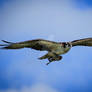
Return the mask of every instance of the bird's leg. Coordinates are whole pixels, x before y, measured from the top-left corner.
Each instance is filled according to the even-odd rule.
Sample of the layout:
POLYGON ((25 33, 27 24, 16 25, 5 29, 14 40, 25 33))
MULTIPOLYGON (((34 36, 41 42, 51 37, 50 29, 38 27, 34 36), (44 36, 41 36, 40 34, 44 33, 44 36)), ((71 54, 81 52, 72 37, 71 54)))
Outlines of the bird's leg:
POLYGON ((55 57, 49 57, 48 59, 49 61, 46 65, 50 64, 52 62, 58 61, 62 59, 62 56, 59 56, 55 57))
POLYGON ((47 54, 37 59, 41 59, 40 60, 48 58, 49 61, 46 65, 50 64, 53 60, 51 59, 54 59, 50 56, 48 55, 50 54, 47 54))
POLYGON ((48 58, 49 62, 47 63, 46 64, 46 65, 50 64, 53 60, 53 58, 51 57, 48 58))
POLYGON ((50 52, 45 55, 39 58, 40 60, 45 59, 46 59, 48 58, 49 62, 45 65, 47 65, 54 61, 58 61, 62 59, 62 56, 60 56, 54 53, 50 52))

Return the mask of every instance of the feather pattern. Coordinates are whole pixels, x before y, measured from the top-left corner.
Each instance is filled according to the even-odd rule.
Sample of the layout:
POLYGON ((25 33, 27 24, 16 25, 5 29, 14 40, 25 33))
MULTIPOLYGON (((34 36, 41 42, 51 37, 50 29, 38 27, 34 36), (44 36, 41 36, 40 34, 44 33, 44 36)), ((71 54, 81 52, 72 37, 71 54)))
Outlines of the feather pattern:
POLYGON ((27 48, 31 48, 37 50, 42 50, 40 51, 46 50, 50 51, 51 50, 54 48, 55 48, 55 46, 59 43, 52 41, 50 41, 42 39, 38 39, 34 40, 31 40, 18 43, 19 44, 25 44, 27 48))
POLYGON ((9 42, 2 40, 4 42, 9 44, 7 44, 3 45, 5 44, 0 45, 1 46, 6 46, 4 47, 2 48, 4 49, 14 49, 27 48, 31 48, 37 50, 41 50, 41 51, 45 50, 49 51, 56 47, 56 45, 59 43, 55 42, 41 39, 37 39, 35 40, 30 40, 16 43, 9 42))
POLYGON ((83 39, 75 40, 71 42, 72 46, 92 46, 92 38, 85 38, 83 39))

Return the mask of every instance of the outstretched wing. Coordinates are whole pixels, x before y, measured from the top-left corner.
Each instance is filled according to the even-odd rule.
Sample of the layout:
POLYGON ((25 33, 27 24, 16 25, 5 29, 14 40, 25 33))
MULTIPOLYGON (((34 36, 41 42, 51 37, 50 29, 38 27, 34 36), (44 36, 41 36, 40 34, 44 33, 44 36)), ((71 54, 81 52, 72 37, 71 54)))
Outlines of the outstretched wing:
POLYGON ((72 46, 92 46, 92 38, 87 38, 83 39, 75 40, 71 42, 72 46))
POLYGON ((5 44, 1 45, 0 46, 4 46, 3 49, 14 49, 27 48, 31 48, 37 50, 46 50, 51 51, 49 50, 54 49, 52 48, 56 45, 54 44, 58 44, 55 42, 41 39, 35 39, 37 40, 32 40, 21 42, 15 43, 9 42, 2 40, 4 42, 9 44, 5 44))

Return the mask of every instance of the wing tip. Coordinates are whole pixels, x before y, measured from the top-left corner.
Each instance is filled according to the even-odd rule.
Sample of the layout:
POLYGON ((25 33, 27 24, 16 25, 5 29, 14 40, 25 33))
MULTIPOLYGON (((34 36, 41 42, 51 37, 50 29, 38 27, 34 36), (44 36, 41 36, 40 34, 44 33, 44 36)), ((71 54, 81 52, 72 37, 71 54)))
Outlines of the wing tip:
POLYGON ((5 40, 1 40, 2 42, 7 43, 12 43, 14 42, 9 42, 5 40))

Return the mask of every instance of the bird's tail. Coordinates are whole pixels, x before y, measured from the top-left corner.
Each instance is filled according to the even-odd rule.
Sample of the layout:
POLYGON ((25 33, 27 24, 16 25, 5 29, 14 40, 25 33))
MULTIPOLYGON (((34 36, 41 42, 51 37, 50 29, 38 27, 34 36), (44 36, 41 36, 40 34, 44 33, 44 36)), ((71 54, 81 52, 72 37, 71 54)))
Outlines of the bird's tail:
POLYGON ((0 48, 1 47, 0 49, 16 49, 20 49, 25 47, 25 44, 19 43, 7 42, 9 41, 2 40, 2 41, 7 44, 0 44, 0 48))

